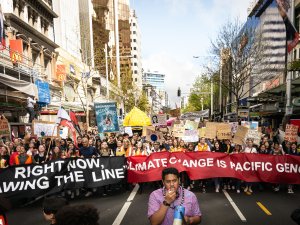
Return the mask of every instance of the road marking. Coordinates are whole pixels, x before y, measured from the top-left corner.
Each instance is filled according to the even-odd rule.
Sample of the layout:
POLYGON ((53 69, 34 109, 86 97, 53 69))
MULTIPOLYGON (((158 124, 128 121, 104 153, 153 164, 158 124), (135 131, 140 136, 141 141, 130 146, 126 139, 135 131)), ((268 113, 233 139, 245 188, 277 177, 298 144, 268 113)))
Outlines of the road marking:
POLYGON ((241 220, 241 221, 246 222, 247 222, 247 221, 245 217, 239 209, 228 193, 226 190, 223 190, 223 192, 227 199, 238 215, 241 220))
POLYGON ((137 183, 134 188, 130 194, 127 200, 124 204, 118 215, 114 221, 112 225, 120 225, 124 217, 132 202, 132 201, 134 198, 139 188, 139 186, 137 183))
POLYGON ((273 214, 260 202, 256 202, 259 207, 268 215, 269 215, 269 216, 273 214))

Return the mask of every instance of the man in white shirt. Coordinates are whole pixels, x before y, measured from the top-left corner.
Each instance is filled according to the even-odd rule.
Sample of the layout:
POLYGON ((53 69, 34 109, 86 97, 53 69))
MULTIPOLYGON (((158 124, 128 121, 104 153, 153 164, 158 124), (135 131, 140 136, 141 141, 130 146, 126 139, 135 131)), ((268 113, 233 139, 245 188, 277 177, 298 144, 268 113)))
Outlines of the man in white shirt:
POLYGON ((29 123, 32 123, 32 121, 35 117, 36 115, 34 109, 34 105, 36 102, 37 98, 35 96, 33 100, 30 96, 27 98, 27 102, 26 109, 29 114, 29 123))

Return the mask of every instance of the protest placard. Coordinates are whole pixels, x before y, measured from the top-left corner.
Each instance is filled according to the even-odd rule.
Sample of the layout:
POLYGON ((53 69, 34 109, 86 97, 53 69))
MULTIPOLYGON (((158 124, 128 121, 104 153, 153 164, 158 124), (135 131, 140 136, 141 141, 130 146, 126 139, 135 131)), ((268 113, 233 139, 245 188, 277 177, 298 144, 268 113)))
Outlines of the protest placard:
POLYGON ((146 129, 146 139, 147 141, 156 142, 160 142, 160 144, 163 140, 163 134, 161 132, 155 131, 148 129, 146 129))
POLYGON ((238 126, 237 131, 233 139, 233 143, 237 144, 242 145, 245 143, 246 136, 248 132, 249 128, 248 128, 244 126, 238 126))
POLYGON ((165 114, 155 114, 151 115, 151 121, 153 126, 156 126, 167 125, 167 115, 165 114))
POLYGON ((33 135, 36 135, 38 138, 43 137, 57 137, 59 133, 58 129, 58 125, 56 123, 52 122, 42 121, 38 121, 34 120, 33 123, 33 135))
POLYGON ((206 127, 203 127, 198 129, 198 134, 200 138, 205 137, 206 127))
POLYGON ((174 137, 183 137, 185 132, 185 130, 184 126, 183 126, 180 124, 174 124, 173 127, 172 133, 174 137))
POLYGON ((231 126, 229 123, 220 123, 218 124, 217 125, 217 139, 222 140, 230 139, 230 140, 232 139, 231 126))
POLYGON ((249 129, 247 134, 246 139, 250 139, 254 141, 252 142, 256 145, 260 145, 260 144, 262 133, 258 132, 257 130, 249 129))
POLYGON ((199 141, 198 130, 185 130, 184 135, 182 138, 182 140, 184 140, 186 142, 197 142, 199 141))
POLYGON ((207 122, 206 125, 205 138, 212 139, 216 138, 217 132, 217 124, 219 123, 213 122, 207 122))
POLYGON ((7 119, 6 119, 4 115, 1 115, 0 118, 0 135, 5 136, 9 136, 10 134, 9 123, 7 119))
POLYGON ((197 130, 198 128, 198 122, 194 122, 194 121, 187 120, 185 123, 184 128, 188 130, 197 130))
POLYGON ((298 126, 293 125, 291 124, 287 124, 286 127, 285 135, 285 139, 283 140, 290 142, 297 142, 298 134, 298 126))

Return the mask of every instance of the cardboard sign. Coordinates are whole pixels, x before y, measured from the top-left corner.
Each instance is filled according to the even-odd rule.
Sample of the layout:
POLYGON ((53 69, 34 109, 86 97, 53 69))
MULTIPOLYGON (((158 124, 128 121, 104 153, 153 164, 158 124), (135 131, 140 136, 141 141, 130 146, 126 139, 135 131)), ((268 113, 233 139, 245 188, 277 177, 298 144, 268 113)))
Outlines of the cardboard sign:
POLYGON ((198 129, 198 134, 200 138, 205 137, 206 127, 203 127, 198 129))
POLYGON ((185 133, 185 128, 180 124, 174 124, 173 128, 172 133, 174 137, 183 137, 185 133))
POLYGON ((214 122, 207 122, 206 125, 205 138, 212 139, 216 138, 217 134, 217 127, 218 123, 214 122))
POLYGON ((1 114, 0 119, 0 135, 3 136, 10 136, 9 122, 8 121, 3 114, 2 116, 1 114))
POLYGON ((256 145, 260 145, 260 144, 262 133, 261 133, 256 130, 249 129, 247 135, 246 139, 252 139, 254 144, 256 145))
POLYGON ((242 145, 246 142, 245 141, 249 128, 242 126, 238 126, 237 131, 233 139, 233 143, 237 144, 242 145))
POLYGON ((187 120, 185 123, 184 128, 188 130, 197 130, 198 128, 198 122, 194 122, 194 121, 187 120))
POLYGON ((186 142, 197 142, 199 141, 198 130, 185 130, 184 135, 182 138, 182 140, 184 140, 186 142))
POLYGON ((160 144, 163 140, 163 134, 161 132, 155 131, 148 129, 146 129, 146 140, 152 142, 160 142, 160 144))
POLYGON ((143 126, 142 135, 144 138, 147 134, 147 129, 154 131, 155 131, 155 127, 153 126, 143 126))
POLYGON ((40 121, 35 121, 34 119, 33 124, 33 135, 36 135, 38 138, 43 137, 58 137, 59 133, 58 129, 59 129, 56 123, 52 122, 40 121))
POLYGON ((171 117, 179 117, 181 113, 180 112, 180 108, 175 108, 177 109, 170 110, 170 113, 171 117))
POLYGON ((248 121, 241 121, 241 126, 246 127, 250 129, 250 122, 248 121))
POLYGON ((217 126, 217 139, 221 140, 225 140, 227 139, 231 140, 232 139, 231 126, 229 123, 219 123, 217 126))
POLYGON ((167 125, 167 115, 165 114, 153 114, 155 115, 151 115, 151 121, 153 126, 167 125))
POLYGON ((291 124, 287 124, 286 127, 285 136, 284 140, 290 142, 297 142, 298 136, 298 128, 300 127, 291 124))

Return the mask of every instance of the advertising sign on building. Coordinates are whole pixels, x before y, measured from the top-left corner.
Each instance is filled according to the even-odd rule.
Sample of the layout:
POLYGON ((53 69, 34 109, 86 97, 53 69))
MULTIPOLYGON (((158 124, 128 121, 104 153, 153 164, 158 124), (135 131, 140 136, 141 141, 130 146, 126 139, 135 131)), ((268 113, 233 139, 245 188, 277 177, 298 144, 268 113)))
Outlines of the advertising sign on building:
POLYGON ((116 102, 112 102, 110 103, 94 103, 95 112, 96 114, 96 118, 97 122, 98 130, 100 133, 107 132, 118 132, 119 130, 118 117, 117 113, 117 109, 116 102))
POLYGON ((44 82, 40 80, 36 80, 35 84, 36 84, 38 91, 38 103, 41 103, 45 105, 49 104, 51 100, 49 85, 49 83, 48 82, 44 82))

